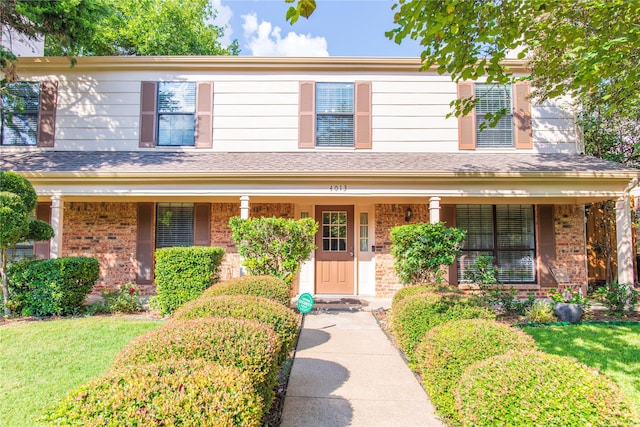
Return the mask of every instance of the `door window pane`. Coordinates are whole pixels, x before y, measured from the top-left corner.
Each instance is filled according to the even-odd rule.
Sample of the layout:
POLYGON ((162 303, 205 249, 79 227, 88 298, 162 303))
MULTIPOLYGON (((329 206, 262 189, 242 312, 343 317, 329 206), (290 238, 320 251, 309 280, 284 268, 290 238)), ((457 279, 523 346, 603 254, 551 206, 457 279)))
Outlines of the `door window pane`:
POLYGON ((334 252, 346 252, 347 248, 347 213, 343 211, 326 211, 322 213, 322 245, 323 251, 334 252))

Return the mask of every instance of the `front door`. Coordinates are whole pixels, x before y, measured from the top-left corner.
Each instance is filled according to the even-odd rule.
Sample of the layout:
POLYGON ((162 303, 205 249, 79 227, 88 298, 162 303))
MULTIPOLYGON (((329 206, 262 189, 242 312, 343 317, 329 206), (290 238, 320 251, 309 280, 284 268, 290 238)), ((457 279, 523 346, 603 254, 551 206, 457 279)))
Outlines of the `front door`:
POLYGON ((321 226, 316 236, 316 244, 317 248, 315 254, 316 264, 315 293, 320 294, 354 294, 354 206, 336 205, 332 206, 317 206, 315 211, 316 219, 321 226))

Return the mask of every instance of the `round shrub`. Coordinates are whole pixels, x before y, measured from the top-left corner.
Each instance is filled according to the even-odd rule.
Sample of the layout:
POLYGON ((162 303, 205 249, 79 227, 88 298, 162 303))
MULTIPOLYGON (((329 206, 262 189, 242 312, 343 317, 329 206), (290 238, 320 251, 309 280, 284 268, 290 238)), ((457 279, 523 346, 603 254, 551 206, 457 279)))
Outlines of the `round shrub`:
POLYGON ((236 368, 198 360, 179 359, 151 364, 138 365, 113 371, 74 390, 45 414, 44 420, 47 424, 87 426, 120 425, 156 426, 179 425, 216 426, 259 426, 262 414, 261 402, 252 385, 250 377, 236 368))
POLYGON ((116 358, 113 365, 115 369, 180 358, 192 359, 199 358, 226 366, 233 366, 248 374, 257 391, 263 398, 267 410, 273 399, 277 368, 277 359, 281 343, 272 327, 255 320, 224 318, 205 318, 193 320, 174 321, 158 329, 148 332, 129 343, 116 358))
POLYGON ((640 420, 625 397, 611 380, 571 358, 536 352, 510 352, 475 363, 466 370, 454 392, 462 425, 485 426, 507 425, 512 426, 550 426, 554 425, 571 426, 636 426, 640 420))
POLYGON ((415 295, 427 293, 432 292, 439 292, 462 293, 456 287, 450 286, 430 284, 421 284, 419 285, 412 285, 406 286, 398 290, 394 295, 392 301, 392 307, 394 306, 407 297, 415 295))
POLYGON ((482 301, 477 297, 456 293, 440 293, 431 292, 406 297, 393 307, 391 318, 391 326, 400 347, 404 352, 411 366, 415 368, 415 361, 414 352, 426 332, 433 327, 450 320, 476 318, 495 319, 495 313, 490 309, 484 306, 482 301))
POLYGON ((182 320, 209 317, 224 317, 254 319, 272 326, 275 332, 279 335, 282 345, 280 353, 279 362, 283 362, 293 348, 298 333, 298 316, 290 309, 275 301, 262 297, 250 295, 230 295, 224 296, 201 297, 184 305, 174 313, 173 318, 177 320, 182 320))
POLYGON ((281 279, 271 276, 245 276, 229 280, 225 282, 215 284, 207 289, 202 296, 235 295, 253 295, 268 298, 279 302, 288 307, 291 305, 291 298, 290 294, 291 288, 286 282, 281 279))
POLYGON ((445 417, 456 420, 457 416, 455 401, 452 392, 467 367, 478 361, 513 350, 532 350, 536 349, 535 341, 527 334, 510 326, 485 319, 463 319, 446 322, 433 328, 426 333, 416 351, 415 357, 418 370, 422 375, 424 386, 439 413, 445 417))

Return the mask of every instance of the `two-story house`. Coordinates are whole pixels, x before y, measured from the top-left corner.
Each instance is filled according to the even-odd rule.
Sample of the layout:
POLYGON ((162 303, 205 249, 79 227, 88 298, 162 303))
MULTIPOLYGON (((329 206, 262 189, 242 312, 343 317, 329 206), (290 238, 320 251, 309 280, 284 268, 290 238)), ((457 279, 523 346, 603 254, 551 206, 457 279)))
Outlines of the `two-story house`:
MULTIPOLYGON (((497 87, 478 82, 454 83, 433 71, 419 71, 419 60, 406 58, 277 58, 195 57, 84 57, 72 69, 66 58, 24 58, 19 61, 20 83, 12 87, 26 99, 26 109, 1 127, 0 168, 20 172, 33 183, 40 198, 36 216, 51 223, 57 235, 49 242, 36 242, 21 248, 40 257, 93 256, 101 262, 100 288, 136 281, 153 293, 153 250, 171 245, 217 245, 228 250, 221 273, 223 279, 240 274, 239 261, 227 222, 231 216, 313 217, 320 224, 314 256, 302 267, 295 290, 323 295, 391 296, 400 286, 394 272, 389 231, 392 226, 417 222, 440 221, 467 230, 467 240, 455 266, 450 267, 449 280, 457 284, 480 253, 495 257, 501 281, 541 295, 560 281, 554 271, 562 271, 565 282, 586 285, 585 203, 616 199, 620 282, 633 282, 629 190, 638 172, 621 165, 582 155, 581 140, 572 111, 562 102, 531 103, 528 83, 497 87), (481 99, 475 110, 465 117, 447 117, 452 99, 474 94, 481 99), (485 113, 504 108, 509 112, 495 128, 480 130, 485 113)), ((525 74, 524 63, 513 60, 511 68, 525 74)))

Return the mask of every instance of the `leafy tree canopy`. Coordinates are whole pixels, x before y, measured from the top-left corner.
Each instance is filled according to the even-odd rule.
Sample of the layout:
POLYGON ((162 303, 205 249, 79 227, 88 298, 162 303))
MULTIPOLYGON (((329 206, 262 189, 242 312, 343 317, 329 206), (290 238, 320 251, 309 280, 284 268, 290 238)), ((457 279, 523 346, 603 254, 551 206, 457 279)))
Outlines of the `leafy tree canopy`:
POLYGON ((188 55, 237 55, 239 51, 238 43, 236 39, 228 46, 221 46, 220 39, 224 34, 224 29, 211 23, 217 14, 208 0, 112 0, 110 3, 112 12, 96 22, 96 31, 89 41, 70 50, 58 36, 47 38, 45 54, 50 55, 188 55))
MULTIPOLYGON (((501 84, 524 80, 532 80, 533 97, 543 100, 567 93, 580 101, 596 93, 602 102, 601 111, 602 115, 624 114, 640 105, 640 38, 640 2, 636 0, 490 0, 398 0, 393 6, 395 27, 385 34, 399 44, 406 38, 418 40, 424 48, 422 53, 423 69, 436 66, 439 73, 450 73, 454 81, 483 78, 501 84), (515 53, 519 59, 529 59, 530 76, 515 75, 504 60, 515 53)), ((309 17, 315 8, 315 2, 308 0, 284 0, 288 3, 296 3, 287 10, 287 19, 293 24, 300 16, 309 17)), ((454 103, 456 114, 468 113, 474 106, 473 99, 454 103)))

